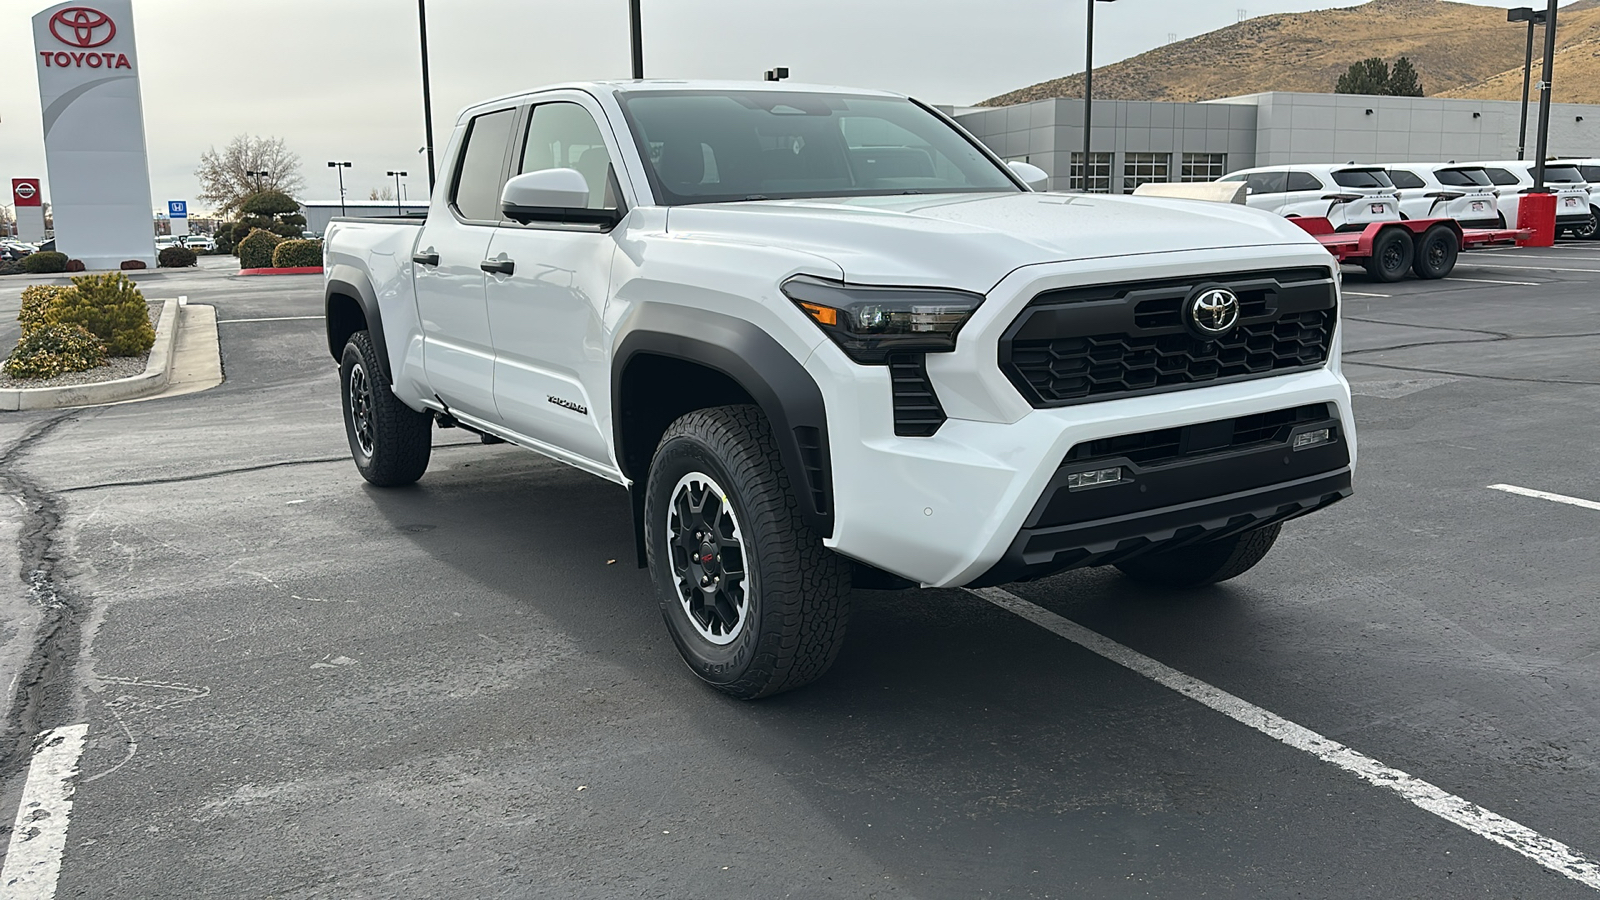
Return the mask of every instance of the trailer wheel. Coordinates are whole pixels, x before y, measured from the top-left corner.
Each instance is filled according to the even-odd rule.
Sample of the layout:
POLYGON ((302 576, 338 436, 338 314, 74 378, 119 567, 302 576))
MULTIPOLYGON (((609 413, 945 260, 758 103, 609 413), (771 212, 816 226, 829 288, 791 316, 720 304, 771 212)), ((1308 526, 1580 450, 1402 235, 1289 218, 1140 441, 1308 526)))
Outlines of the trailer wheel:
POLYGON ((1460 246, 1457 236, 1451 228, 1445 225, 1436 225, 1426 232, 1416 247, 1415 257, 1412 267, 1416 275, 1422 279, 1439 279, 1448 276, 1457 262, 1460 246))
POLYGON ((1399 282, 1412 266, 1415 253, 1415 246, 1410 232, 1400 227, 1393 227, 1381 231, 1373 242, 1371 256, 1366 263, 1367 272, 1373 280, 1388 283, 1399 282))

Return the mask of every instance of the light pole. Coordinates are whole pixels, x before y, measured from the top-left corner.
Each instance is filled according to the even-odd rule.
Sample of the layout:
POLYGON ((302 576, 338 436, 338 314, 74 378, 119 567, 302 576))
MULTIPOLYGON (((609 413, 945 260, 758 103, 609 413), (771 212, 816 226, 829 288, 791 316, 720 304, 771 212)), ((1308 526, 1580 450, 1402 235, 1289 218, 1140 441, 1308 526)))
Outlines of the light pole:
POLYGON ((430 195, 435 181, 435 166, 433 132, 431 112, 431 95, 426 21, 425 0, 418 0, 419 14, 419 30, 421 49, 421 71, 425 124, 425 149, 427 156, 428 178, 430 195))
POLYGON ((1534 27, 1546 24, 1546 13, 1526 7, 1508 10, 1508 22, 1527 22, 1527 35, 1521 117, 1517 160, 1525 159, 1525 151, 1531 78, 1531 68, 1534 45, 1534 27))
POLYGON ((1084 142, 1083 165, 1083 192, 1088 193, 1090 189, 1092 112, 1092 97, 1094 14, 1096 2, 1114 2, 1114 0, 1086 0, 1087 14, 1085 83, 1085 97, 1083 119, 1084 142))
POLYGON ((406 171, 388 171, 388 175, 395 178, 396 184, 396 188, 395 197, 397 205, 397 215, 404 215, 401 203, 401 186, 400 179, 408 174, 406 171))
POLYGON ((1540 121, 1538 134, 1533 191, 1544 192, 1546 188, 1544 179, 1548 150, 1549 128, 1557 22, 1557 0, 1547 0, 1543 76, 1539 86, 1540 92, 1540 121))
POLYGON ((642 42, 642 23, 641 0, 630 0, 629 6, 632 74, 632 79, 644 79, 644 68, 642 42))
POLYGON ((333 161, 328 161, 328 167, 335 168, 338 173, 339 179, 339 188, 341 204, 341 216, 346 215, 345 200, 345 190, 342 179, 342 172, 343 168, 351 167, 352 163, 348 161, 339 162, 333 161))
POLYGON ((255 186, 258 193, 261 191, 261 178, 270 176, 269 171, 247 171, 246 176, 253 177, 257 180, 255 186))

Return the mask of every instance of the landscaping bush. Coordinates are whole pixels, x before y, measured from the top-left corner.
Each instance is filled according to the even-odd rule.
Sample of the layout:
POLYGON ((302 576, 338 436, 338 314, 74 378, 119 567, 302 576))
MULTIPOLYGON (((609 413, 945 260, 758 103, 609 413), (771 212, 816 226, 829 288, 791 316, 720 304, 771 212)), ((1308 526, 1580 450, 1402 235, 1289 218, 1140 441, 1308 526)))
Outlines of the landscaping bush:
POLYGON ((144 270, 148 266, 141 260, 126 260, 121 262, 119 268, 124 271, 137 270, 144 270))
POLYGON ((0 261, 0 276, 24 273, 25 270, 21 266, 19 261, 8 260, 0 261))
POLYGON ((274 249, 272 257, 272 266, 279 268, 304 267, 320 267, 323 263, 322 244, 320 240, 285 240, 274 249))
POLYGON ((121 272, 90 276, 79 276, 72 279, 75 289, 59 296, 47 307, 46 316, 50 323, 80 325, 103 342, 108 355, 123 357, 141 355, 150 349, 155 339, 155 331, 149 320, 149 307, 136 285, 121 272))
POLYGON ((104 363, 106 349, 98 338, 81 326, 73 324, 49 324, 25 333, 3 365, 3 371, 14 378, 25 379, 38 379, 96 368, 104 363))
POLYGON ((158 256, 158 266, 162 268, 170 268, 191 267, 197 265, 197 252, 182 246, 170 246, 161 250, 158 256))
POLYGON ((252 232, 237 244, 237 250, 241 269, 268 268, 272 266, 272 253, 282 238, 272 232, 258 229, 252 232))
POLYGON ((48 312, 50 306, 64 294, 76 291, 74 287, 67 285, 32 285, 22 291, 18 319, 24 336, 50 323, 48 312))
POLYGON ((65 271, 69 273, 73 273, 86 271, 86 265, 80 260, 73 259, 68 261, 65 271))
POLYGON ((41 251, 30 254, 22 260, 23 269, 30 274, 52 274, 67 271, 68 258, 65 254, 54 251, 41 251))

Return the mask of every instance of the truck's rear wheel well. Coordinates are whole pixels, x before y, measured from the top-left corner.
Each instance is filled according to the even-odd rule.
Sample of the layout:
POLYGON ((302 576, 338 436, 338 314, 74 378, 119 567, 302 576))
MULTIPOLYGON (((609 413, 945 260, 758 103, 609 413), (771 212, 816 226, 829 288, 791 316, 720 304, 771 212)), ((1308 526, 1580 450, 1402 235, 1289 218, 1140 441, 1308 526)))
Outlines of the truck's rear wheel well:
POLYGON ((671 357, 642 353, 628 361, 617 390, 618 405, 614 412, 618 422, 618 460, 626 476, 641 484, 648 476, 650 461, 661 438, 673 421, 694 410, 727 405, 757 404, 751 395, 729 376, 701 364, 671 357))
POLYGON ((356 299, 342 294, 333 294, 328 297, 326 307, 326 322, 329 352, 336 359, 340 359, 344 348, 350 337, 357 332, 368 329, 368 324, 362 308, 356 299))

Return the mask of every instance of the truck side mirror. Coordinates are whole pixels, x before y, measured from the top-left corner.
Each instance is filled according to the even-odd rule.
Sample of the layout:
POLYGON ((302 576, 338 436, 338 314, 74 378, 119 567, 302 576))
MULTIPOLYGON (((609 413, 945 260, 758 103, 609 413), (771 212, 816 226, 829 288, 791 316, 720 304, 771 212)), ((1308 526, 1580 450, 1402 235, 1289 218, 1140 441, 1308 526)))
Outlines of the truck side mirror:
POLYGON ((583 174, 572 168, 555 168, 520 174, 509 179, 502 192, 501 210, 506 217, 521 224, 533 222, 557 222, 586 224, 615 225, 620 218, 619 211, 614 209, 589 209, 589 187, 583 174))
POLYGON ((1009 161, 1007 165, 1015 175, 1023 181, 1032 191, 1043 191, 1047 189, 1049 176, 1046 171, 1029 163, 1018 161, 1009 161))

